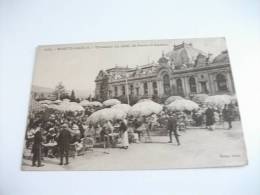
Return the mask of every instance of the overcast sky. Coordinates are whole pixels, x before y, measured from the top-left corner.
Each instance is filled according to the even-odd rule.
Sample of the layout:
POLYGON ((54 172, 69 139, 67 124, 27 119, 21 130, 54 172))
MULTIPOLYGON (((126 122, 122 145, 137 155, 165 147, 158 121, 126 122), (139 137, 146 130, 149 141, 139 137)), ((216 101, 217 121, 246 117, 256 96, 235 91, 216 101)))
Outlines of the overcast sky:
POLYGON ((212 53, 213 55, 217 55, 222 51, 226 49, 225 38, 209 38, 205 39, 192 39, 164 40, 125 42, 86 43, 82 44, 73 44, 61 45, 45 46, 39 47, 36 59, 36 64, 34 70, 33 81, 33 85, 35 85, 43 87, 54 88, 61 80, 67 89, 72 89, 92 91, 93 92, 95 88, 94 80, 100 70, 114 67, 115 65, 122 66, 136 67, 138 65, 143 65, 153 61, 157 61, 161 55, 163 51, 166 53, 172 49, 174 44, 179 44, 184 41, 187 43, 192 43, 194 47, 202 50, 208 53, 212 53))

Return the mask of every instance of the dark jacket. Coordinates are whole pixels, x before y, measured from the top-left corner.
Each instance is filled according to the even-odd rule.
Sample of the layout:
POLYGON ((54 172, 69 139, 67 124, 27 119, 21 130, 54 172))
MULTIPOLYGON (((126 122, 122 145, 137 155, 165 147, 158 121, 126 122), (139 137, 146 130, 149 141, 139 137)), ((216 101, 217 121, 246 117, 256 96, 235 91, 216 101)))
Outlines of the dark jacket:
POLYGON ((32 153, 36 153, 40 151, 41 147, 42 140, 42 136, 40 131, 37 131, 34 136, 34 140, 32 148, 32 153))
POLYGON ((205 113, 206 115, 206 126, 210 126, 214 124, 215 120, 214 122, 214 113, 212 109, 210 108, 208 108, 205 113))
POLYGON ((69 131, 65 129, 63 129, 63 131, 62 129, 58 138, 58 144, 60 148, 61 149, 65 150, 69 150, 69 147, 71 139, 71 135, 69 131))
POLYGON ((126 126, 125 122, 122 121, 120 124, 119 131, 121 132, 125 132, 127 130, 127 126, 126 126))
POLYGON ((168 120, 167 126, 168 130, 173 131, 171 130, 176 130, 177 128, 177 119, 174 117, 170 117, 168 120))

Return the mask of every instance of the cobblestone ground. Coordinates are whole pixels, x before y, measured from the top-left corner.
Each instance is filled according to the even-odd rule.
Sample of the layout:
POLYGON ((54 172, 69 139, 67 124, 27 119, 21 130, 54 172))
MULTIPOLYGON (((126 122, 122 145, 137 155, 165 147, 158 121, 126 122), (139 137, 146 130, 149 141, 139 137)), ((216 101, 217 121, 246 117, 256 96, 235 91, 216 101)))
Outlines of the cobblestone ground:
POLYGON ((59 159, 45 158, 43 162, 46 165, 40 168, 36 167, 31 167, 31 161, 23 158, 22 167, 23 170, 88 170, 127 170, 150 169, 190 168, 207 167, 234 166, 240 166, 247 163, 242 131, 240 122, 235 122, 232 130, 223 129, 223 126, 219 126, 213 131, 200 128, 188 128, 185 132, 181 132, 180 138, 181 144, 179 147, 175 142, 171 143, 168 143, 169 140, 167 136, 152 136, 152 143, 140 143, 130 144, 128 150, 116 148, 100 149, 102 148, 94 148, 94 151, 88 151, 85 155, 74 158, 70 158, 70 164, 62 166, 58 165, 59 159))

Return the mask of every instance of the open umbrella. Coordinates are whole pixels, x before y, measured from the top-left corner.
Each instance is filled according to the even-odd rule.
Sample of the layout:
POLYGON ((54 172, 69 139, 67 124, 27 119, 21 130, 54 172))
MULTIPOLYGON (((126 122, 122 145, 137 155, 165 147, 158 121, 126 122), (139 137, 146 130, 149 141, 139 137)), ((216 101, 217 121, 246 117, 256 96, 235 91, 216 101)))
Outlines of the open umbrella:
POLYGON ((61 111, 84 111, 84 108, 79 104, 75 102, 68 102, 64 101, 66 102, 63 101, 61 104, 57 105, 50 105, 47 107, 51 108, 61 111))
POLYGON ((41 104, 52 104, 54 102, 50 100, 43 100, 38 102, 41 104))
POLYGON ((162 111, 163 107, 163 106, 159 104, 152 101, 143 101, 145 102, 141 102, 134 104, 136 105, 133 105, 131 109, 130 109, 128 114, 134 116, 148 116, 154 113, 157 114, 162 111))
POLYGON ((115 99, 110 99, 105 101, 104 100, 103 105, 108 107, 109 106, 113 106, 117 104, 121 104, 121 102, 119 100, 115 99))
POLYGON ((209 96, 205 101, 206 104, 212 106, 216 107, 220 107, 220 108, 224 107, 225 104, 227 104, 231 103, 232 97, 228 95, 217 95, 213 96, 209 96))
POLYGON ((29 107, 29 111, 35 113, 42 111, 46 109, 46 106, 43 104, 41 104, 33 99, 31 99, 30 106, 29 107))
POLYGON ((57 104, 59 104, 63 102, 60 100, 56 100, 52 103, 57 104))
POLYGON ((196 94, 192 97, 192 101, 193 101, 199 104, 204 104, 206 100, 209 96, 206 94, 196 94))
POLYGON ((167 104, 167 109, 171 111, 185 111, 183 110, 191 111, 199 108, 198 104, 190 100, 182 99, 184 100, 177 100, 173 102, 168 105, 167 104))
POLYGON ((137 103, 149 101, 153 101, 152 100, 148 99, 140 99, 137 103))
POLYGON ((167 105, 177 100, 180 100, 185 99, 180 96, 171 96, 167 98, 165 102, 165 105, 167 105))
POLYGON ((123 111, 127 113, 128 113, 128 112, 131 108, 131 106, 127 104, 117 104, 111 107, 111 108, 123 111))
POLYGON ((80 102, 80 105, 84 107, 88 106, 90 102, 88 100, 84 100, 80 102))
POLYGON ((126 117, 127 113, 124 112, 124 111, 112 108, 106 108, 99 110, 91 114, 87 120, 87 123, 90 124, 94 124, 96 123, 105 121, 110 120, 124 119, 126 117))
POLYGON ((91 106, 98 107, 102 107, 103 105, 103 104, 97 101, 92 101, 94 102, 89 102, 88 106, 93 107, 91 106))

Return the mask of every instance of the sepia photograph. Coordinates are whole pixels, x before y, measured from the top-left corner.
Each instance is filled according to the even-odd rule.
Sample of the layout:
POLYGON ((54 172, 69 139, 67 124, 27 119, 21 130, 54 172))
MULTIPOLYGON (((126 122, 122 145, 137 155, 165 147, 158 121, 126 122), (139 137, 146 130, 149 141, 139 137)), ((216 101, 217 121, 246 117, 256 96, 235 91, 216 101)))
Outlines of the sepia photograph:
POLYGON ((231 67, 237 65, 231 63, 225 37, 220 37, 207 38, 176 39, 131 41, 97 42, 75 44, 45 45, 37 47, 31 90, 27 121, 24 137, 24 142, 21 167, 25 171, 72 171, 149 170, 192 168, 227 167, 243 166, 247 165, 247 157, 239 109, 239 103, 235 88, 231 67))

